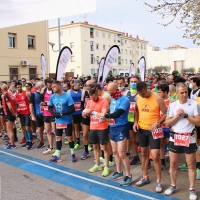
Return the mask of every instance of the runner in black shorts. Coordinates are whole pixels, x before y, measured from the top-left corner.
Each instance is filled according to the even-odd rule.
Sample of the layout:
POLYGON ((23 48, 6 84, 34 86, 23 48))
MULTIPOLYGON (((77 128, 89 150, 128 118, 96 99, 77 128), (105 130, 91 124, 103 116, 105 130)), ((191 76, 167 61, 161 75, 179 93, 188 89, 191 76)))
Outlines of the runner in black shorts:
MULTIPOLYGON (((88 156, 88 152, 89 154, 88 148, 90 151, 91 147, 87 144, 89 144, 88 137, 88 135, 90 127, 90 116, 88 116, 85 118, 82 117, 82 125, 83 137, 83 141, 85 150, 81 157, 82 160, 85 160, 88 156)), ((92 81, 90 80, 88 81, 87 81, 85 85, 86 89, 86 90, 82 92, 81 105, 82 112, 84 110, 87 104, 88 100, 90 100, 89 92, 87 92, 91 89, 92 83, 92 81)))
POLYGON ((200 126, 200 108, 197 102, 193 100, 188 98, 188 86, 184 83, 177 83, 176 86, 176 91, 178 98, 178 100, 174 102, 169 105, 166 120, 165 122, 166 126, 171 127, 170 131, 171 129, 169 144, 170 168, 171 184, 165 192, 166 195, 171 195, 178 190, 176 186, 178 171, 178 164, 180 157, 180 153, 184 153, 188 167, 189 188, 189 199, 196 200, 197 196, 195 189, 196 170, 195 161, 195 156, 197 149, 195 134, 195 126, 200 126))
POLYGON ((138 139, 142 154, 142 163, 143 175, 140 180, 135 184, 140 187, 146 184, 149 184, 150 182, 148 174, 149 156, 149 143, 150 145, 151 151, 154 163, 154 167, 156 172, 157 181, 155 191, 159 193, 162 192, 161 173, 161 164, 159 155, 160 153, 160 138, 164 137, 164 135, 161 127, 160 129, 160 124, 163 123, 166 117, 167 108, 164 101, 160 96, 155 93, 151 91, 147 91, 147 84, 144 82, 139 82, 136 87, 138 94, 136 98, 135 116, 134 127, 134 131, 137 132, 138 130, 138 139), (164 113, 160 116, 160 112, 164 113))
POLYGON ((74 80, 74 81, 72 85, 72 89, 69 90, 68 93, 72 98, 74 102, 75 111, 72 115, 73 119, 74 130, 75 136, 74 134, 74 139, 76 138, 74 149, 77 150, 79 147, 80 149, 80 130, 82 115, 81 104, 82 90, 80 88, 80 80, 78 79, 74 80))

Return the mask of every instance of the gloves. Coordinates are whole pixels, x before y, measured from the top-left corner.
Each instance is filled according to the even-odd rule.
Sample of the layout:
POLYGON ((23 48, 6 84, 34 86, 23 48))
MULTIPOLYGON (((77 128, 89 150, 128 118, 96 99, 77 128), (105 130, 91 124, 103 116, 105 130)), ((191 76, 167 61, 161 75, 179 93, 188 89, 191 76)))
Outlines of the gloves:
POLYGON ((61 113, 55 113, 54 111, 53 115, 55 118, 59 118, 63 116, 62 115, 61 113))

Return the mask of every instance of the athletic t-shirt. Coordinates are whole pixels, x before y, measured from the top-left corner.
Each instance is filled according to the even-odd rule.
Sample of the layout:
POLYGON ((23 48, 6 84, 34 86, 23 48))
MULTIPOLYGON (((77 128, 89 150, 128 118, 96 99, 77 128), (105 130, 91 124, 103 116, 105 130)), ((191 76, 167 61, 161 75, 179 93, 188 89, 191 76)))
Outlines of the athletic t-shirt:
POLYGON ((47 90, 43 91, 46 93, 43 94, 44 100, 44 102, 47 103, 47 106, 43 106, 43 111, 44 109, 43 113, 43 116, 52 116, 52 115, 48 110, 48 105, 50 100, 50 96, 51 97, 53 93, 52 90, 45 89, 47 90))
MULTIPOLYGON (((178 100, 170 104, 168 108, 167 116, 170 117, 175 117, 176 115, 176 111, 181 108, 181 109, 185 110, 183 111, 189 115, 187 116, 193 117, 200 114, 200 108, 197 102, 193 100, 190 99, 189 98, 185 104, 180 104, 178 100)), ((187 119, 182 117, 183 118, 179 118, 179 120, 173 125, 171 129, 175 132, 178 133, 192 133, 192 132, 195 127, 195 125, 191 124, 187 119)), ((191 143, 195 143, 196 141, 194 137, 192 136, 191 135, 190 142, 191 143)), ((170 141, 174 141, 172 137, 170 137, 170 141)))
POLYGON ((126 124, 128 123, 128 115, 130 106, 130 102, 128 98, 126 96, 122 95, 121 97, 116 100, 112 98, 110 108, 110 113, 114 113, 115 112, 119 109, 123 109, 125 112, 119 117, 114 119, 110 119, 110 126, 113 127, 114 127, 126 124))
POLYGON ((17 111, 18 113, 23 115, 28 114, 30 114, 29 103, 29 101, 26 95, 26 91, 25 91, 21 93, 17 93, 16 95, 17 107, 17 111))
MULTIPOLYGON (((101 112, 105 109, 108 110, 109 106, 108 102, 107 100, 100 97, 99 96, 99 100, 96 102, 95 102, 92 100, 89 101, 91 102, 87 104, 86 109, 91 109, 89 110, 96 111, 98 113, 103 113, 101 112)), ((104 130, 108 128, 108 123, 107 119, 102 120, 99 118, 92 115, 90 117, 90 129, 93 130, 104 130)))
MULTIPOLYGON (((49 106, 53 106, 55 110, 56 113, 63 113, 69 110, 69 106, 74 105, 74 102, 71 96, 65 92, 64 91, 62 95, 54 94, 50 97, 49 106)), ((66 115, 59 118, 55 118, 55 122, 58 124, 71 124, 72 122, 72 114, 68 114, 70 115, 66 115)))
POLYGON ((8 92, 4 94, 4 98, 2 98, 2 103, 5 115, 11 115, 12 117, 12 114, 10 110, 7 105, 7 103, 10 103, 14 112, 16 113, 16 107, 15 105, 16 101, 15 96, 10 92, 8 92))

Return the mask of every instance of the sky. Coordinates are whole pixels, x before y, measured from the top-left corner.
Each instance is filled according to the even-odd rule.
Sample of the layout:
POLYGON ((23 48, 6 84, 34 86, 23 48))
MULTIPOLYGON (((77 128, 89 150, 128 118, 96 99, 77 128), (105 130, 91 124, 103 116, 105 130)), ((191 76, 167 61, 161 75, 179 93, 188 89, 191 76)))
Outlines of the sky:
MULTIPOLYGON (((97 5, 96 8, 96 12, 62 18, 60 20, 61 25, 70 23, 72 21, 77 22, 81 22, 88 21, 89 24, 95 24, 99 26, 111 29, 128 33, 135 37, 138 35, 140 39, 144 39, 150 43, 155 46, 161 47, 161 49, 177 44, 189 48, 198 48, 200 47, 193 43, 192 39, 187 39, 183 38, 184 31, 176 27, 178 24, 178 19, 172 24, 166 27, 164 27, 159 24, 162 20, 161 16, 155 13, 149 12, 145 6, 142 0, 96 0, 97 5)), ((57 26, 57 19, 49 20, 49 27, 57 26)), ((157 0, 151 0, 151 2, 156 4, 157 0)), ((147 1, 150 2, 150 0, 147 1)))

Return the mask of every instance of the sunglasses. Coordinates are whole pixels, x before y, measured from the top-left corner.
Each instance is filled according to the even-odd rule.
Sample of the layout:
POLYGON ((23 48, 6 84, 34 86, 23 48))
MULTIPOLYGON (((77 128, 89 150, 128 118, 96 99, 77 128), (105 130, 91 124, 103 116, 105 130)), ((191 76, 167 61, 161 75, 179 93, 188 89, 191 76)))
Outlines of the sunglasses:
POLYGON ((90 87, 92 85, 90 84, 85 84, 86 87, 90 87))

